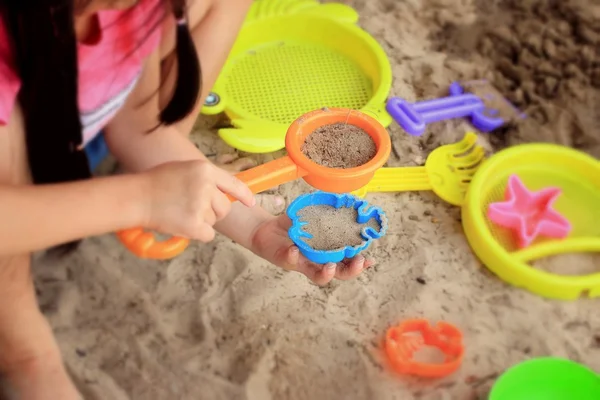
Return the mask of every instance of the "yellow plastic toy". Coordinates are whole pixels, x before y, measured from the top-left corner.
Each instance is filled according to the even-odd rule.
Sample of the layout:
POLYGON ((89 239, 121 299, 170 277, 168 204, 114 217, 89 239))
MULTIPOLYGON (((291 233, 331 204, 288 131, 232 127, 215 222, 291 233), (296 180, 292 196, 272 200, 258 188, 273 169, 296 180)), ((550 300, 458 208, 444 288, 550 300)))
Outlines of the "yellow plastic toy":
POLYGON ((384 108, 392 81, 391 67, 386 55, 374 38, 357 26, 358 14, 351 7, 336 3, 322 4, 315 0, 255 0, 227 61, 202 110, 203 114, 212 115, 224 112, 231 120, 233 127, 219 130, 220 137, 230 146, 251 153, 265 153, 283 149, 286 130, 295 119, 307 112, 324 107, 357 109, 373 117, 386 127, 393 121, 384 108))
POLYGON ((382 168, 376 171, 373 179, 364 187, 353 193, 362 198, 369 192, 391 192, 432 190, 441 198, 451 204, 459 206, 463 204, 468 185, 485 156, 484 149, 477 144, 477 135, 469 131, 460 142, 442 146, 436 149, 428 156, 425 166, 413 167, 394 167, 382 168))
POLYGON ((469 243, 482 262, 499 277, 509 283, 545 297, 566 300, 571 300, 583 296, 600 297, 600 273, 583 276, 563 276, 536 269, 530 265, 532 261, 559 254, 583 252, 600 252, 600 162, 588 155, 566 147, 550 144, 525 144, 503 150, 484 162, 469 185, 462 211, 463 226, 469 243), (490 203, 503 201, 508 180, 510 175, 517 175, 529 190, 536 191, 549 187, 558 187, 562 192, 552 207, 570 222, 572 230, 567 238, 560 240, 540 237, 527 247, 520 249, 514 233, 491 222, 486 215, 490 203))

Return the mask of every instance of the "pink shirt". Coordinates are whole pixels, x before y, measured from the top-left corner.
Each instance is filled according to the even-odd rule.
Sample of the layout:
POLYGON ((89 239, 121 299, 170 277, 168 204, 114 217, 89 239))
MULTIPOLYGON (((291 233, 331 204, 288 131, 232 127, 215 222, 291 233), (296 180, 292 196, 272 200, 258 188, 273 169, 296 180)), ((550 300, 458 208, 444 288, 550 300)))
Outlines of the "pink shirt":
MULTIPOLYGON (((101 35, 98 41, 92 45, 78 44, 79 70, 79 105, 83 131, 84 144, 90 141, 118 112, 135 86, 141 73, 144 61, 160 44, 161 34, 161 21, 164 13, 159 0, 141 0, 134 8, 123 11, 104 11, 98 13, 101 35)), ((0 124, 6 124, 12 112, 21 83, 15 70, 6 30, 0 20, 0 124)))

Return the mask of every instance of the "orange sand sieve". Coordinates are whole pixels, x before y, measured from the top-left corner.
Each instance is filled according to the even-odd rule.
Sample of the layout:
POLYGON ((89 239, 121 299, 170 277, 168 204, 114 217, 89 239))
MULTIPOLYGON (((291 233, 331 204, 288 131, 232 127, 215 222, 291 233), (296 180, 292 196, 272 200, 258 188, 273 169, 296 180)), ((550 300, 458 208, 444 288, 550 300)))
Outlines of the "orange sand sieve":
MULTIPOLYGON (((302 177, 310 185, 320 190, 337 193, 348 193, 367 185, 376 171, 386 163, 391 151, 391 144, 388 132, 377 120, 359 111, 344 109, 331 108, 318 110, 305 114, 293 122, 287 132, 285 142, 288 155, 235 175, 242 181, 256 194, 302 177), (370 135, 377 148, 375 156, 368 162, 358 167, 343 169, 325 167, 314 162, 304 155, 301 149, 307 137, 318 128, 337 123, 346 123, 360 128, 370 135)), ((165 241, 157 241, 152 233, 140 228, 135 228, 118 232, 118 237, 129 250, 141 258, 162 259, 170 259, 183 252, 190 242, 187 238, 173 237, 165 241)))

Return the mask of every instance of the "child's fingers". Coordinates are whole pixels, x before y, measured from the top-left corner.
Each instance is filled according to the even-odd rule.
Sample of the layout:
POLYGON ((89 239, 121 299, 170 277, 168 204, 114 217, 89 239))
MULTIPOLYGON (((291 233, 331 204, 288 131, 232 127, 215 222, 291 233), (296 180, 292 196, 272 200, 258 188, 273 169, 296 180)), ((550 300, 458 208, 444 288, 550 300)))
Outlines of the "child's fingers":
POLYGON ((247 185, 232 175, 221 169, 215 169, 215 174, 214 179, 216 180, 217 186, 221 191, 232 196, 234 198, 238 200, 247 207, 253 207, 256 202, 254 195, 247 185))
POLYGON ((296 270, 300 260, 300 252, 297 246, 290 246, 290 247, 287 252, 285 261, 286 269, 289 269, 296 270))
POLYGON ((359 275, 365 268, 366 260, 363 256, 359 255, 359 256, 340 264, 335 275, 336 278, 342 280, 347 280, 352 279, 359 275))
POLYGON ((329 283, 334 278, 342 280, 347 280, 352 279, 359 275, 364 269, 368 268, 374 264, 374 260, 368 260, 360 255, 352 259, 346 260, 339 264, 331 263, 323 265, 314 264, 301 256, 299 249, 295 246, 291 246, 288 250, 285 263, 289 270, 294 270, 303 274, 316 284, 321 286, 329 283))
POLYGON ((286 262, 288 268, 286 269, 294 270, 303 274, 317 285, 325 285, 333 279, 336 273, 337 266, 334 262, 324 265, 315 264, 300 255, 299 249, 295 246, 291 246, 288 251, 286 262))
POLYGON ((315 264, 312 265, 312 267, 309 267, 307 272, 304 272, 306 276, 319 286, 323 286, 327 284, 334 278, 336 274, 337 266, 335 263, 329 263, 322 266, 315 264))
POLYGON ((375 265, 376 263, 376 261, 374 259, 370 258, 366 258, 363 269, 367 269, 375 265))

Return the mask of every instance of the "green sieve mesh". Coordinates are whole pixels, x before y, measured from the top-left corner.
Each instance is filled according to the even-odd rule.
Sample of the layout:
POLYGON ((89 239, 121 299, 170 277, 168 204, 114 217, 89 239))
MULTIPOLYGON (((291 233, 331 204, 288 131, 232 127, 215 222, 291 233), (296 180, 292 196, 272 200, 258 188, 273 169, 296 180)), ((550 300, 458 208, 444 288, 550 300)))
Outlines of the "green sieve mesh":
POLYGON ((264 120, 286 124, 293 122, 297 117, 305 113, 325 106, 360 109, 366 105, 373 95, 372 82, 356 64, 341 54, 326 48, 311 43, 293 42, 280 42, 265 45, 241 55, 234 60, 229 70, 225 89, 232 101, 248 112, 264 120))

